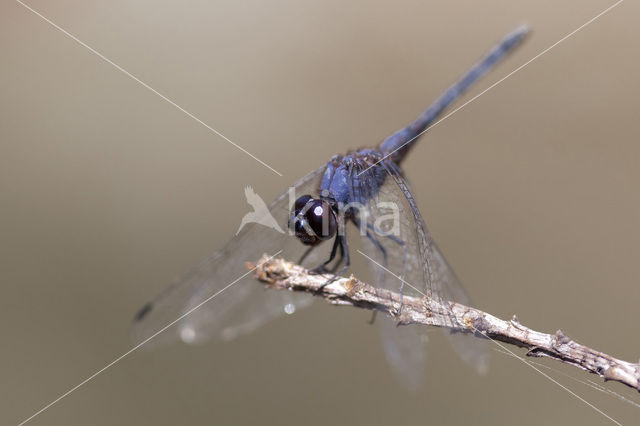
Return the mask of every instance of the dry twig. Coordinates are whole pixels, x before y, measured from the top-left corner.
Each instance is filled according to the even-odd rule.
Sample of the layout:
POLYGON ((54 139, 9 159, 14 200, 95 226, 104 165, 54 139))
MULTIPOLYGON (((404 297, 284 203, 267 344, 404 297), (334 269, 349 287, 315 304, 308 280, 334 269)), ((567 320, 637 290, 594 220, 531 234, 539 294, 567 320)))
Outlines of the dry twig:
POLYGON ((275 289, 308 292, 321 297, 334 305, 346 305, 389 313, 395 313, 401 301, 403 306, 400 315, 395 315, 400 325, 419 324, 445 327, 457 332, 474 334, 481 339, 484 335, 494 340, 528 349, 527 355, 535 357, 548 357, 577 367, 601 377, 606 381, 616 381, 640 391, 640 365, 620 360, 580 344, 565 336, 559 329, 554 335, 535 331, 524 326, 516 318, 506 321, 474 308, 447 301, 441 301, 426 297, 421 298, 405 296, 386 290, 379 289, 365 283, 352 276, 348 278, 339 278, 328 285, 323 286, 331 276, 312 274, 305 268, 282 259, 270 259, 265 256, 259 262, 255 272, 256 278, 270 288, 275 289), (458 324, 452 324, 450 311, 458 324))

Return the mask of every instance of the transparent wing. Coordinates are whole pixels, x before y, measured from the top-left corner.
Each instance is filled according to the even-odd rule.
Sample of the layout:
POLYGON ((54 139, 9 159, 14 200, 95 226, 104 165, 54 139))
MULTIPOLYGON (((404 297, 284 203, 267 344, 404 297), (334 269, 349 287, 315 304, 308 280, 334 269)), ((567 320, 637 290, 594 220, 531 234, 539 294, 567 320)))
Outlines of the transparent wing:
MULTIPOLYGON (((437 291, 441 299, 452 301, 468 306, 473 306, 472 300, 466 292, 453 270, 448 264, 435 242, 432 242, 431 252, 436 270, 436 275, 437 279, 436 283, 437 291)), ((489 367, 490 358, 489 341, 480 338, 458 333, 452 333, 445 330, 445 333, 454 349, 463 360, 472 367, 480 374, 486 374, 489 367)))
MULTIPOLYGON (((431 238, 406 181, 398 168, 392 162, 381 166, 387 172, 387 177, 367 205, 366 218, 368 231, 362 237, 367 254, 376 261, 370 264, 379 287, 395 291, 402 289, 402 294, 420 297, 424 295, 470 305, 470 299, 435 243, 431 238)), ((385 352, 397 376, 411 389, 416 377, 424 374, 423 357, 416 355, 424 350, 424 344, 420 336, 425 334, 426 328, 418 326, 399 327, 397 331, 401 329, 412 329, 392 334, 385 323, 381 322, 385 352)), ((489 350, 484 340, 459 334, 448 333, 455 349, 464 360, 480 371, 486 371, 489 357, 489 350)), ((375 167, 360 175, 360 179, 372 181, 380 171, 373 171, 375 167)), ((361 182, 358 186, 367 186, 367 182, 361 182)), ((455 319, 451 316, 452 326, 455 319)))
MULTIPOLYGON (((416 230, 410 205, 397 183, 388 175, 380 185, 380 173, 388 173, 381 167, 376 171, 370 169, 355 177, 354 193, 363 188, 379 188, 372 193, 366 193, 359 197, 362 207, 359 212, 361 241, 366 256, 372 259, 369 263, 373 282, 377 287, 418 297, 422 297, 424 277, 420 253, 421 246, 416 230), (403 280, 416 286, 416 288, 401 284, 403 280)), ((395 376, 407 389, 414 391, 420 387, 423 381, 426 367, 425 332, 420 326, 398 326, 391 317, 377 318, 385 354, 395 376)), ((400 309, 400 304, 395 308, 400 309)))
MULTIPOLYGON (((263 254, 273 255, 283 250, 279 255, 289 259, 298 260, 305 247, 294 237, 275 228, 286 231, 290 205, 289 192, 285 192, 270 204, 268 209, 254 214, 238 234, 221 249, 199 263, 142 308, 134 320, 132 335, 136 342, 144 341, 191 310, 197 308, 151 340, 149 346, 181 340, 187 343, 199 343, 211 338, 230 339, 240 334, 250 332, 271 319, 310 304, 312 297, 307 295, 281 291, 271 291, 256 283, 246 264, 260 259, 263 254), (276 220, 278 226, 266 226, 273 223, 269 215, 276 220)), ((297 196, 304 194, 317 195, 324 166, 307 175, 294 186, 297 196)), ((316 266, 326 254, 324 247, 318 247, 304 260, 307 265, 316 266)))
POLYGON ((378 324, 385 355, 392 370, 396 378, 409 390, 413 392, 417 391, 422 385, 424 380, 426 365, 426 352, 424 343, 426 343, 426 335, 421 335, 414 326, 406 326, 398 327, 394 320, 388 317, 378 319, 378 324))

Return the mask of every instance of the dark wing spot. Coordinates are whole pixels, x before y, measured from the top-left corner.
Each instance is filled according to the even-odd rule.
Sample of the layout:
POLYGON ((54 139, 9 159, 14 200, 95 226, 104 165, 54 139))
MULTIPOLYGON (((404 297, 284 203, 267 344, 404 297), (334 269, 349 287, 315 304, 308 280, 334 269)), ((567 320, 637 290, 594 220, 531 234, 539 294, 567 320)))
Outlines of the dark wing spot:
POLYGON ((152 303, 148 303, 142 307, 135 316, 134 319, 135 322, 138 322, 145 318, 150 311, 152 310, 153 305, 152 303))

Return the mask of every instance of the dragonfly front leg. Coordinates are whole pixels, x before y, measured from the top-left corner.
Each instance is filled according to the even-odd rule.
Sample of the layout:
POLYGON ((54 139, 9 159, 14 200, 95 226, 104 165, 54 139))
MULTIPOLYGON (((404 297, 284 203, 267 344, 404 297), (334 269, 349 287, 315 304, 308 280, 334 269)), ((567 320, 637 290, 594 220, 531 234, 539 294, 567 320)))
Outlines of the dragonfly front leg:
MULTIPOLYGON (((334 259, 340 244, 339 237, 340 236, 336 235, 330 255, 328 260, 319 265, 311 270, 312 273, 317 274, 321 274, 332 273, 338 267, 336 266, 330 269, 326 266, 331 263, 334 259)), ((304 252, 302 259, 307 256, 307 254, 313 249, 317 246, 312 246, 304 252)), ((336 264, 338 265, 342 260, 342 254, 336 264)))
POLYGON ((335 264, 331 271, 333 273, 337 276, 336 277, 341 275, 349 268, 350 264, 350 258, 346 234, 342 234, 338 236, 339 240, 340 258, 335 264), (335 272, 338 267, 342 262, 344 259, 344 265, 339 272, 335 272))
POLYGON ((310 254, 315 247, 316 246, 311 246, 307 248, 300 258, 298 262, 299 265, 302 265, 307 256, 310 254))
MULTIPOLYGON (((338 279, 350 266, 350 259, 347 240, 346 235, 342 234, 336 235, 336 244, 338 244, 340 252, 340 257, 331 269, 327 271, 333 274, 334 276, 326 281, 320 288, 321 289, 338 279), (338 267, 343 261, 344 259, 344 266, 337 273, 336 271, 338 267)), ((320 267, 325 267, 326 263, 320 267)))
MULTIPOLYGON (((338 259, 334 264, 332 268, 328 269, 328 272, 335 274, 335 272, 344 259, 344 249, 341 243, 340 236, 336 236, 335 242, 333 250, 336 251, 336 249, 340 249, 340 256, 338 259)), ((329 263, 332 260, 330 260, 325 263, 325 265, 329 263)))

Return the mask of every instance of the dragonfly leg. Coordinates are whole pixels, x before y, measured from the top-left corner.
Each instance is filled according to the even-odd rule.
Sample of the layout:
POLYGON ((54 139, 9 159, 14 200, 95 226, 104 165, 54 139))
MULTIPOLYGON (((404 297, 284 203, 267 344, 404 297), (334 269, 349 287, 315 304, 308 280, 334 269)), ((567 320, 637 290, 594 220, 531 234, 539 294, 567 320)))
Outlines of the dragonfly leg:
POLYGON ((338 234, 335 240, 339 242, 340 255, 340 259, 335 263, 333 268, 329 272, 333 273, 335 276, 327 280, 320 288, 321 289, 338 279, 350 266, 350 258, 348 249, 348 245, 346 235, 342 234, 338 234), (339 272, 335 272, 337 268, 342 262, 344 259, 344 265, 339 272))
MULTIPOLYGON (((367 223, 367 227, 380 235, 382 235, 402 247, 403 251, 402 266, 402 274, 400 277, 400 285, 399 292, 402 296, 405 282, 407 252, 406 242, 394 235, 386 233, 376 227, 372 223, 367 223)), ((367 237, 383 252, 383 263, 384 269, 380 276, 383 276, 387 266, 386 251, 378 240, 373 237, 367 229, 367 237)), ((394 313, 400 316, 402 309, 402 302, 399 309, 394 313)))
MULTIPOLYGON (((316 267, 311 270, 312 273, 319 274, 323 274, 333 272, 337 267, 330 269, 326 266, 334 260, 339 245, 339 238, 337 235, 336 237, 328 260, 316 267)), ((303 259, 311 249, 315 248, 315 246, 311 246, 303 255, 303 259)), ((338 265, 342 260, 342 255, 337 262, 338 265)))
POLYGON ((379 284, 384 282, 384 276, 387 271, 388 266, 387 257, 387 251, 377 238, 375 238, 371 232, 367 229, 366 234, 367 237, 382 254, 382 262, 383 268, 380 268, 379 284))
POLYGON ((300 258, 298 262, 299 265, 303 265, 302 264, 305 259, 311 252, 315 247, 316 246, 309 246, 311 247, 307 248, 300 258))
MULTIPOLYGON (((376 229, 371 223, 367 223, 367 227, 366 234, 367 237, 377 249, 381 252, 382 256, 382 262, 383 268, 380 268, 380 273, 378 281, 380 286, 384 281, 384 276, 387 270, 388 265, 387 258, 387 252, 383 245, 380 242, 370 231, 376 229)), ((356 217, 354 217, 353 220, 357 227, 361 230, 361 221, 356 217)), ((375 316, 375 310, 374 315, 371 320, 371 323, 373 323, 375 316)))
MULTIPOLYGON (((339 225, 339 229, 335 237, 333 246, 328 260, 324 262, 324 263, 313 269, 312 273, 323 274, 329 273, 334 274, 345 258, 347 260, 346 264, 342 269, 338 275, 344 272, 349 267, 348 252, 346 257, 345 254, 345 249, 347 245, 346 240, 346 236, 344 230, 344 218, 340 218, 341 225, 339 225), (335 259, 338 248, 340 251, 340 255, 332 267, 327 266, 335 259)), ((335 278, 322 285, 324 286, 335 280, 335 278)))
MULTIPOLYGON (((335 262, 333 267, 328 270, 329 273, 335 274, 335 272, 344 259, 344 248, 340 242, 340 240, 338 236, 335 241, 336 241, 336 245, 334 246, 334 250, 336 246, 340 251, 340 256, 338 260, 335 262)), ((326 265, 329 261, 325 264, 326 265)))
MULTIPOLYGON (((381 269, 379 280, 379 283, 382 283, 384 279, 385 270, 387 266, 387 254, 386 250, 378 240, 373 236, 369 230, 367 229, 366 234, 369 240, 379 249, 382 254, 383 258, 383 265, 385 269, 381 269)), ((375 322, 377 311, 373 310, 371 318, 369 321, 369 324, 373 324, 375 322)), ((360 224, 358 220, 357 225, 360 228, 360 224)))
POLYGON ((347 238, 345 234, 343 234, 339 236, 340 238, 340 244, 341 258, 338 264, 344 259, 344 265, 341 269, 336 275, 339 276, 343 274, 350 266, 350 259, 347 238))

